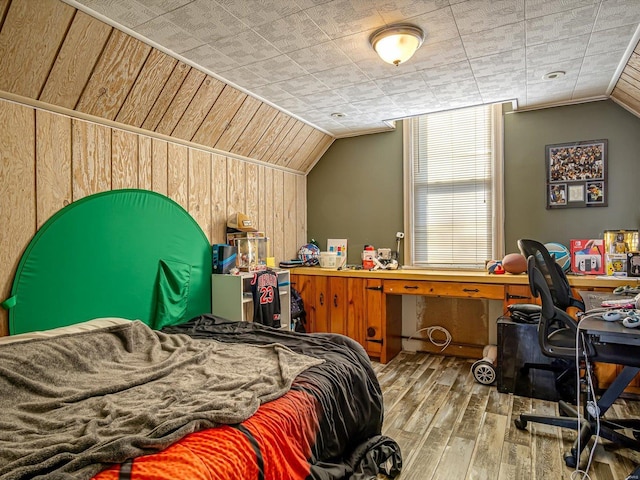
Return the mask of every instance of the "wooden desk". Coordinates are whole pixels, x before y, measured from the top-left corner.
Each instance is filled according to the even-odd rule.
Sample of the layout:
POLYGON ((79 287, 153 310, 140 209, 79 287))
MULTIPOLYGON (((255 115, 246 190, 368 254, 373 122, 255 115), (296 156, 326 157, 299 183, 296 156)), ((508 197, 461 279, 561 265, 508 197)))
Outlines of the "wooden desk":
MULTIPOLYGON (((533 303, 530 293, 527 275, 491 275, 483 271, 426 270, 409 269, 376 271, 352 270, 337 271, 312 267, 291 269, 291 281, 304 300, 309 330, 341 333, 349 336, 361 343, 370 355, 384 363, 392 359, 402 348, 402 295, 417 295, 436 298, 492 300, 502 302, 502 313, 510 303, 533 303)), ((473 358, 481 358, 483 348, 489 341, 490 322, 495 322, 495 318, 485 318, 472 324, 465 318, 452 318, 453 329, 446 326, 453 338, 451 345, 442 353, 473 358)), ((640 283, 640 278, 600 278, 592 276, 570 276, 569 280, 572 287, 577 290, 596 290, 609 291, 620 285, 640 283)), ((424 342, 424 350, 439 352, 441 349, 424 342)))

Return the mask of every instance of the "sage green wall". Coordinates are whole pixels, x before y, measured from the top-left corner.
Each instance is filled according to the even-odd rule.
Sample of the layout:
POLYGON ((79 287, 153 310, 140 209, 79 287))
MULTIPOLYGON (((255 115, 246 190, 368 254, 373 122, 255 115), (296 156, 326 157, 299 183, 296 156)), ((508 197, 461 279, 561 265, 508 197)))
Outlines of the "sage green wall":
MULTIPOLYGON (((570 238, 600 238, 605 229, 640 229, 640 119, 609 100, 527 112, 507 113, 504 118, 505 176, 505 243, 507 252, 517 251, 517 238, 534 238, 546 243, 553 241, 568 245, 570 238), (609 160, 608 207, 575 208, 546 210, 545 145, 550 144, 593 139, 607 139, 609 160)), ((336 140, 307 177, 308 236, 318 241, 324 250, 327 238, 347 238, 349 242, 348 263, 359 263, 364 244, 395 249, 395 233, 403 230, 402 129, 399 121, 397 131, 336 140)))
POLYGON ((396 232, 403 231, 402 123, 398 122, 397 127, 394 131, 336 140, 308 175, 307 180, 307 209, 308 237, 317 240, 322 250, 326 249, 326 239, 331 238, 348 238, 348 263, 361 263, 361 253, 366 243, 378 248, 385 247, 396 249, 396 232))
POLYGON ((505 240, 508 251, 517 251, 517 238, 534 238, 546 243, 553 241, 568 245, 570 238, 601 238, 605 229, 638 229, 640 225, 640 119, 610 100, 505 115, 504 133, 505 141, 505 240), (594 139, 608 139, 608 207, 573 208, 546 210, 545 159, 545 146, 551 144, 594 139))

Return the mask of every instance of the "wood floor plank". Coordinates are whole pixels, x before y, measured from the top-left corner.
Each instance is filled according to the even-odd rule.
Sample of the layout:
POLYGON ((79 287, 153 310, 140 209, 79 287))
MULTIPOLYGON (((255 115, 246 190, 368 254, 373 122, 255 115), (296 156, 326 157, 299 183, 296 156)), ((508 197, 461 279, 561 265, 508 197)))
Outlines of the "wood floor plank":
POLYGON ((479 429, 470 467, 466 478, 469 480, 492 480, 498 478, 502 451, 502 446, 506 429, 507 416, 490 413, 486 413, 483 417, 481 425, 479 429))
MULTIPOLYGON (((399 480, 428 480, 432 479, 446 446, 451 436, 451 430, 447 428, 441 428, 433 427, 424 438, 419 448, 418 447, 412 455, 407 455, 407 460, 402 472, 399 477, 399 480)), ((408 450, 407 446, 403 447, 408 450)))
POLYGON ((502 447, 500 468, 498 480, 503 480, 526 479, 533 478, 531 475, 531 451, 529 447, 520 444, 508 442, 504 442, 502 447))
MULTIPOLYGON (((533 476, 537 479, 557 479, 557 472, 563 468, 561 456, 562 451, 560 442, 561 438, 559 429, 555 427, 547 425, 534 423, 530 423, 528 427, 532 435, 532 450, 535 461, 533 465, 533 476)), ((534 412, 539 415, 558 415, 557 404, 543 400, 534 399, 532 403, 534 412)))
POLYGON ((409 431, 417 433, 426 433, 434 417, 443 404, 446 399, 446 396, 449 390, 448 387, 440 385, 435 385, 424 399, 421 405, 414 411, 405 424, 403 428, 409 431))
POLYGON ((458 437, 452 437, 444 452, 433 477, 434 480, 442 480, 461 479, 465 478, 471 459, 475 443, 473 440, 466 439, 458 437))
POLYGON ((476 384, 472 387, 467 405, 461 418, 455 428, 454 435, 459 437, 473 440, 478 437, 480 427, 485 416, 485 411, 488 400, 489 386, 476 384))
POLYGON ((499 393, 496 388, 490 388, 489 396, 486 409, 487 413, 492 413, 504 415, 508 415, 510 411, 510 396, 499 393))
POLYGON ((513 425, 515 420, 521 413, 530 412, 531 410, 531 400, 530 398, 515 396, 511 396, 512 402, 511 401, 512 406, 509 419, 507 432, 504 439, 513 443, 516 443, 530 447, 531 437, 529 430, 520 430, 513 425))

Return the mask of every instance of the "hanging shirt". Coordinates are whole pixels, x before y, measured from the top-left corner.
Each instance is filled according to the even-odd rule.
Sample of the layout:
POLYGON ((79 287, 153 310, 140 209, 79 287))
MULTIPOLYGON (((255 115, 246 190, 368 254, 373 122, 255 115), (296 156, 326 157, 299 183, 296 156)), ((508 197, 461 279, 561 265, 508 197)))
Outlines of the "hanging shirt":
POLYGON ((267 269, 267 270, 255 272, 251 282, 254 311, 253 321, 270 327, 280 328, 281 324, 280 322, 281 310, 280 299, 277 274, 273 270, 267 269))

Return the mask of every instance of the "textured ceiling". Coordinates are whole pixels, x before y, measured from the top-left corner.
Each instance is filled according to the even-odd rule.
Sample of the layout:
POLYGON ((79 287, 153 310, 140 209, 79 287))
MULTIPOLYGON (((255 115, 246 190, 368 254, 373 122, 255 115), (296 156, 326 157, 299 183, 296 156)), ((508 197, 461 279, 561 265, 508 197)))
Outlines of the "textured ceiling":
POLYGON ((640 0, 243 0, 64 0, 152 44, 334 136, 350 136, 388 128, 386 121, 436 111, 499 101, 515 100, 518 108, 534 108, 607 97, 639 38, 640 0), (420 26, 426 33, 425 42, 411 60, 398 67, 381 62, 367 41, 376 28, 396 22, 407 22, 420 26), (543 75, 554 70, 567 73, 557 80, 543 80, 543 75), (334 119, 335 111, 345 115, 334 119))

